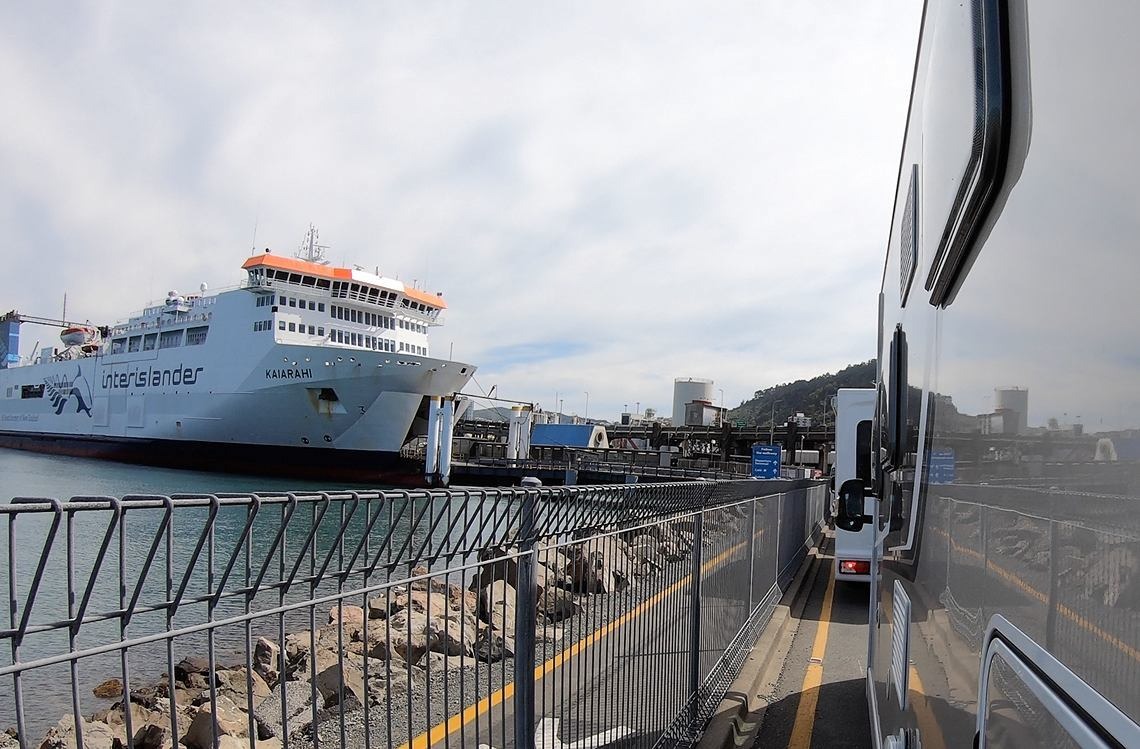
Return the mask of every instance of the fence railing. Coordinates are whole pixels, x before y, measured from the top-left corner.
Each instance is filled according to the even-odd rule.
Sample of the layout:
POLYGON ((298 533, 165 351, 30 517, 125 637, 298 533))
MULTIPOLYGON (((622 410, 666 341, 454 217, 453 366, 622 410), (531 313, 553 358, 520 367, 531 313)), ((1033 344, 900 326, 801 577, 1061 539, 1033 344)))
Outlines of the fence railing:
POLYGON ((18 498, 0 508, 6 526, 6 565, 0 576, 9 598, 9 621, 0 636, 0 725, 15 724, 14 737, 0 739, 24 747, 188 747, 354 746, 545 747, 592 738, 594 747, 610 743, 689 745, 695 740, 809 547, 818 537, 826 489, 816 484, 768 495, 763 481, 733 481, 562 488, 167 496, 79 497, 66 501, 18 498))

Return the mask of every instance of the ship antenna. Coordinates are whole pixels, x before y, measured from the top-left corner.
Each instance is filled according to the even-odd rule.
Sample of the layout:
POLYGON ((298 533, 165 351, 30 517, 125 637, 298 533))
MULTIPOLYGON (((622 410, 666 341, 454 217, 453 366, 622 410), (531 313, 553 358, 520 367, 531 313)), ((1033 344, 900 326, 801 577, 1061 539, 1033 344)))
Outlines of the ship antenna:
POLYGON ((310 223, 309 228, 303 241, 295 256, 306 261, 323 265, 327 265, 329 261, 325 258, 325 252, 330 246, 318 244, 319 233, 313 224, 310 223))

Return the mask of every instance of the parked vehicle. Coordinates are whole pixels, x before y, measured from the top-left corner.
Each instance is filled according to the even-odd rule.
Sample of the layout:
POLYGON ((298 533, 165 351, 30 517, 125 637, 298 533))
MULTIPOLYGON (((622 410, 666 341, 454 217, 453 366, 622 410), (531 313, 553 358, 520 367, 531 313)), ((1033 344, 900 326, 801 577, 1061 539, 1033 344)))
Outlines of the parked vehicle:
MULTIPOLYGON (((844 388, 837 391, 835 428, 836 460, 833 486, 838 487, 851 480, 860 480, 868 491, 871 487, 871 439, 876 390, 872 388, 844 388)), ((837 581, 869 581, 874 535, 873 525, 865 524, 858 531, 835 526, 833 573, 837 581)), ((872 514, 875 508, 875 499, 868 493, 864 500, 863 514, 872 514)))

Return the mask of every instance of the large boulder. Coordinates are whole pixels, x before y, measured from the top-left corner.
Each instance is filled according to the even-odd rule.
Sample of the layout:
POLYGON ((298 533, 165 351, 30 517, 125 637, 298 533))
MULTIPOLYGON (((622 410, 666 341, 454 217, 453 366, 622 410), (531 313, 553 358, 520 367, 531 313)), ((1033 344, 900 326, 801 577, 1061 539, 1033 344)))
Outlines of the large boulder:
MULTIPOLYGON (((82 733, 84 749, 114 749, 116 741, 125 744, 107 724, 96 721, 90 721, 82 720, 80 727, 82 733)), ((67 716, 56 725, 49 729, 39 745, 39 749, 76 749, 78 745, 75 725, 71 716, 67 716)))
POLYGON ((666 563, 665 555, 661 551, 659 542, 651 536, 639 536, 629 543, 629 553, 635 572, 642 574, 653 574, 662 570, 666 563))
POLYGON ((284 731, 282 723, 283 706, 290 737, 297 737, 312 720, 312 703, 313 683, 306 681, 284 681, 284 699, 282 695, 281 685, 255 709, 254 713, 258 728, 259 738, 281 737, 284 731))
POLYGON ((95 687, 92 690, 94 696, 101 699, 114 699, 123 696, 123 683, 117 678, 112 678, 106 680, 95 687))
POLYGON ((388 636, 387 649, 391 652, 396 654, 408 663, 415 664, 430 650, 431 636, 428 630, 428 616, 423 613, 404 611, 392 617, 390 631, 386 632, 388 636))
POLYGON ((248 736, 249 722, 247 714, 228 698, 219 695, 215 706, 207 702, 199 707, 182 738, 182 742, 189 749, 213 749, 213 726, 216 725, 219 737, 225 735, 239 738, 248 736))
POLYGON ((203 677, 201 681, 205 682, 205 676, 209 671, 209 662, 207 658, 195 656, 185 658, 175 666, 175 678, 177 682, 184 684, 193 686, 190 682, 194 676, 199 675, 203 677))
POLYGON ((237 705, 245 708, 248 704, 248 696, 252 694, 254 708, 271 693, 270 687, 256 670, 250 672, 243 666, 235 669, 219 669, 216 673, 219 682, 218 693, 227 697, 237 705))
POLYGON ((517 593, 514 587, 501 580, 496 580, 480 590, 479 613, 481 619, 490 624, 501 633, 505 633, 513 636, 516 624, 517 593))
POLYGON ((582 593, 611 593, 627 586, 632 574, 629 562, 623 555, 613 553, 608 555, 603 551, 593 551, 573 559, 568 570, 573 590, 582 593))
POLYGON ((537 605, 537 610, 546 624, 560 621, 576 615, 580 610, 580 606, 572 593, 564 589, 551 587, 546 589, 538 596, 537 605))
POLYGON ((355 625, 362 626, 366 614, 363 608, 359 606, 344 604, 331 606, 328 616, 328 625, 334 625, 339 622, 343 622, 348 625, 355 625))
POLYGON ((169 724, 150 723, 136 729, 133 739, 135 749, 174 749, 169 724))
POLYGON ((263 637, 259 637, 255 645, 253 656, 254 669, 261 677, 269 687, 275 686, 279 679, 279 673, 281 649, 275 642, 263 637))
POLYGON ((428 646, 430 651, 442 654, 446 656, 457 656, 470 655, 477 632, 478 622, 473 615, 463 616, 457 612, 449 612, 442 617, 433 617, 428 620, 426 631, 430 635, 428 646))
POLYGON ((357 656, 347 655, 337 662, 327 666, 316 675, 315 683, 326 708, 338 705, 342 707, 355 707, 362 706, 367 698, 363 671, 356 663, 357 656))
POLYGON ((514 641, 512 637, 504 636, 496 632, 489 627, 484 627, 479 632, 473 646, 473 652, 476 659, 489 663, 495 663, 514 654, 514 641))

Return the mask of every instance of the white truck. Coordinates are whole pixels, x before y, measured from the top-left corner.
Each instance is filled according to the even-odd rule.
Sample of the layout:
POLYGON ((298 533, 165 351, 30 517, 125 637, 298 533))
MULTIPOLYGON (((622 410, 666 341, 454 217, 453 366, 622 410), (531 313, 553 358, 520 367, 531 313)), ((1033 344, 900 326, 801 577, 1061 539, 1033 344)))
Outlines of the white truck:
MULTIPOLYGON (((872 468, 871 455, 872 427, 877 392, 872 388, 842 388, 837 391, 835 403, 836 417, 836 441, 833 491, 849 480, 861 478, 868 490, 871 486, 872 468)), ((834 574, 837 581, 870 581, 870 570, 875 531, 871 524, 867 524, 857 531, 845 530, 835 525, 834 574)), ((868 495, 865 499, 865 514, 874 513, 874 498, 868 495)), ((833 504, 836 496, 833 492, 833 504)))

